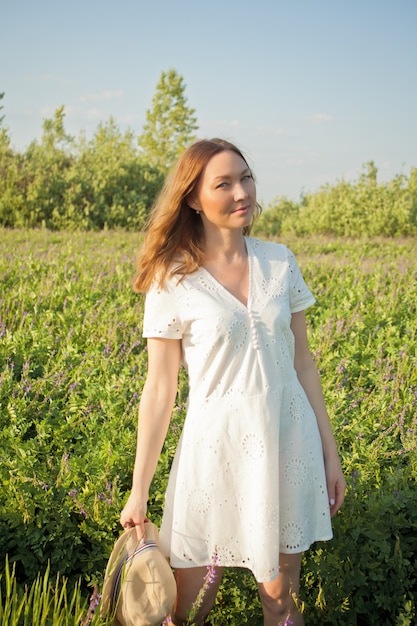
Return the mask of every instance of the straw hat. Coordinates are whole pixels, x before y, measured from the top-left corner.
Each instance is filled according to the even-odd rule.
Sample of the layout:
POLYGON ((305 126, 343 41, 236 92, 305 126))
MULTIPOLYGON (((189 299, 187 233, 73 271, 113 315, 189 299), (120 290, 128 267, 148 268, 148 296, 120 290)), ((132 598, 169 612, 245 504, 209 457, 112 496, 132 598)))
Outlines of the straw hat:
POLYGON ((101 617, 109 613, 114 614, 113 626, 159 626, 170 613, 173 607, 176 595, 176 583, 170 565, 159 549, 159 537, 157 527, 150 521, 145 522, 145 538, 140 541, 137 540, 135 527, 125 531, 116 542, 106 568, 101 606, 101 617))

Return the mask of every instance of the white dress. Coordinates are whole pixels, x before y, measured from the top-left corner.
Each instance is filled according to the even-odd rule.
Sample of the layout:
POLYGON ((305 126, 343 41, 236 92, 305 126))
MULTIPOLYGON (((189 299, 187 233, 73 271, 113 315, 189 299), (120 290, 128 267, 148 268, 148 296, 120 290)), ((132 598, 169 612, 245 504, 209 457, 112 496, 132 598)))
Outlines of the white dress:
POLYGON ((161 547, 174 567, 204 566, 216 561, 218 565, 250 568, 259 582, 270 581, 278 575, 278 553, 298 553, 307 549, 314 541, 331 539, 332 534, 321 441, 315 415, 299 382, 294 367, 294 338, 290 328, 291 314, 303 310, 315 302, 304 281, 294 257, 286 246, 246 237, 249 262, 249 283, 248 306, 243 305, 203 267, 180 282, 175 278, 166 281, 164 289, 152 288, 146 295, 143 336, 182 339, 182 357, 189 379, 189 393, 185 423, 170 474, 160 535, 161 547))

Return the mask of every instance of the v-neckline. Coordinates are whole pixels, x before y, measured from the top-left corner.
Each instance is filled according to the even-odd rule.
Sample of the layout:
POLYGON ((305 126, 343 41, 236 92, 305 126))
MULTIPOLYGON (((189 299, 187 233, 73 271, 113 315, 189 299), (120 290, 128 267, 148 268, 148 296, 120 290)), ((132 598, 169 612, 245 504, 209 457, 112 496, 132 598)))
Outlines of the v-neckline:
POLYGON ((248 288, 247 299, 246 304, 236 296, 226 287, 208 270, 202 266, 200 268, 210 279, 236 302, 247 311, 249 310, 249 305, 251 298, 251 289, 252 265, 251 252, 247 237, 244 237, 247 255, 248 265, 248 288))

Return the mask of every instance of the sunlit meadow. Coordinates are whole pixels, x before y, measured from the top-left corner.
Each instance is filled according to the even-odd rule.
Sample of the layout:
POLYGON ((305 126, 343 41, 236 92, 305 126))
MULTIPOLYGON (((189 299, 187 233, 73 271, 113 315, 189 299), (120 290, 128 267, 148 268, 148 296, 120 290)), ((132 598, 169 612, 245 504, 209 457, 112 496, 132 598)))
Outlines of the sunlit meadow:
MULTIPOLYGON (((70 591, 66 614, 85 605, 71 595, 80 579, 79 595, 87 602, 95 583, 99 588, 111 548, 120 531, 118 516, 129 489, 134 456, 137 406, 146 370, 146 348, 141 336, 143 298, 132 291, 133 264, 140 237, 120 232, 80 233, 0 230, 0 417, 1 429, 0 472, 2 493, 0 503, 0 545, 3 576, 0 618, 5 615, 5 554, 15 566, 14 578, 15 616, 25 587, 47 572, 53 581, 58 573, 70 591)), ((284 240, 294 252, 317 302, 308 312, 311 348, 321 372, 324 390, 349 485, 346 504, 334 522, 335 540, 314 546, 304 558, 301 596, 308 624, 402 626, 415 623, 417 583, 417 423, 416 314, 417 254, 414 240, 343 240, 310 238, 284 240)), ((232 569, 223 580, 211 620, 217 625, 262 624, 261 609, 251 575, 232 569)), ((149 516, 159 524, 167 476, 184 415, 187 382, 182 374, 171 426, 154 481, 149 504, 149 516)), ((56 602, 57 590, 44 588, 56 602)))

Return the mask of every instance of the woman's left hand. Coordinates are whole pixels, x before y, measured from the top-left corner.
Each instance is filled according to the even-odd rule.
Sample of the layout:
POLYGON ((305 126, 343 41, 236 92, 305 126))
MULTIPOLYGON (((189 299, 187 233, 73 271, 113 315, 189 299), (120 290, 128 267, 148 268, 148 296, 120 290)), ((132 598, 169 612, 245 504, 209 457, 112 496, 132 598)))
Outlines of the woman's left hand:
POLYGON ((325 464, 327 487, 330 511, 332 517, 335 515, 342 505, 344 501, 346 489, 346 481, 342 469, 339 457, 337 454, 325 460, 325 464))

